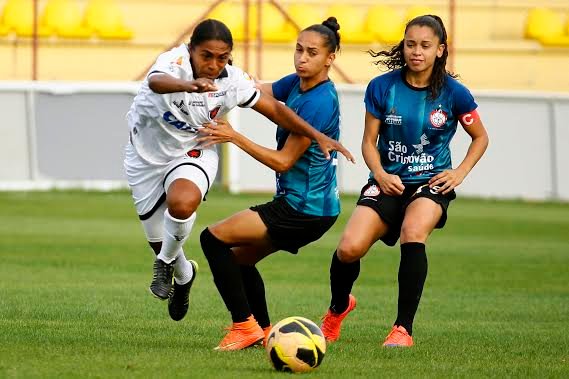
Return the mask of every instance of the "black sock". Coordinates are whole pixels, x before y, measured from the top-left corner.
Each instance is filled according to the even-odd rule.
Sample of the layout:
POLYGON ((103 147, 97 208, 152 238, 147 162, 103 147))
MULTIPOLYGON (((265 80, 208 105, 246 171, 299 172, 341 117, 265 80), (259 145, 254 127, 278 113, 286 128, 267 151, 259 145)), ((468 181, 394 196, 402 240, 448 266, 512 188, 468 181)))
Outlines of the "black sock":
POLYGON ((241 322, 246 321, 251 314, 243 284, 239 265, 234 262, 231 252, 230 247, 218 239, 206 228, 202 232, 200 236, 201 247, 208 262, 213 276, 214 282, 227 308, 231 313, 233 322, 241 322))
POLYGON ((398 308, 398 313, 395 325, 402 326, 412 335, 413 320, 417 311, 424 285, 427 276, 428 264, 425 248, 426 244, 415 242, 401 244, 401 258, 398 276, 399 287, 398 308))
POLYGON ((338 259, 336 250, 333 254, 330 270, 330 277, 331 297, 330 310, 338 314, 343 312, 347 309, 349 301, 349 294, 350 294, 354 283, 359 276, 360 268, 360 259, 352 263, 343 263, 338 259))
POLYGON ((265 294, 265 288, 263 280, 258 270, 255 266, 250 266, 240 265, 241 272, 244 288, 251 311, 259 325, 264 328, 270 325, 270 320, 268 312, 265 294))

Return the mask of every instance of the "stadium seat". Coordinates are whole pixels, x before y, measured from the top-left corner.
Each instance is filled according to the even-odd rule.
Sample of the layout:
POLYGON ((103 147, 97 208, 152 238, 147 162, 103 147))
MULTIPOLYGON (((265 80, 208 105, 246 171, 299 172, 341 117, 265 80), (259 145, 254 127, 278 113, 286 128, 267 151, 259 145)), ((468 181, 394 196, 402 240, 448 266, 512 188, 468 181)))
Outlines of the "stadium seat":
POLYGON ((340 31, 341 41, 344 43, 370 43, 373 39, 373 35, 365 30, 365 25, 364 21, 365 19, 364 10, 349 5, 341 4, 337 4, 330 7, 327 12, 327 16, 333 16, 338 19, 340 26, 340 31))
POLYGON ((543 8, 534 8, 529 11, 526 21, 525 30, 525 38, 534 39, 539 41, 555 39, 559 37, 563 36, 563 23, 560 15, 549 9, 543 8))
POLYGON ((244 9, 242 5, 235 3, 223 2, 213 9, 208 15, 209 18, 215 19, 221 21, 228 26, 233 36, 234 40, 241 41, 244 39, 244 9))
POLYGON ((58 36, 68 38, 88 38, 91 34, 89 30, 82 25, 82 15, 79 6, 75 0, 49 0, 44 9, 41 19, 41 25, 46 28, 52 31, 58 36))
POLYGON ((288 42, 295 39, 296 33, 286 27, 287 21, 283 14, 273 4, 265 3, 262 8, 262 36, 264 41, 271 42, 288 42))
MULTIPOLYGON (((276 7, 269 3, 264 3, 262 7, 262 37, 264 42, 282 42, 291 41, 296 34, 291 34, 290 30, 285 29, 286 23, 286 19, 276 7)), ((244 41, 244 13, 245 9, 242 4, 234 3, 222 3, 208 14, 208 17, 222 21, 228 26, 232 33, 233 37, 236 41, 244 41), (236 15, 241 15, 241 17, 236 17, 236 15)), ((248 14, 249 22, 249 39, 254 41, 257 37, 257 21, 258 13, 256 5, 250 5, 248 14)))
POLYGON ((133 36, 133 32, 124 25, 123 14, 114 1, 110 0, 92 0, 87 4, 83 20, 83 26, 94 33, 101 38, 106 39, 131 39, 133 36))
MULTIPOLYGON (((287 11, 290 17, 294 20, 301 30, 305 28, 314 24, 320 24, 324 19, 324 13, 323 8, 314 5, 300 4, 294 4, 287 8, 287 11)), ((291 33, 296 36, 298 33, 297 29, 289 22, 285 25, 285 30, 287 33, 291 33)))
POLYGON ((416 5, 418 6, 412 6, 406 10, 404 17, 404 22, 406 23, 419 16, 431 14, 435 14, 431 8, 424 6, 416 5))
POLYGON ((365 22, 365 27, 368 33, 372 35, 377 40, 383 43, 390 44, 397 44, 403 39, 404 25, 400 16, 393 8, 383 5, 375 5, 368 10, 365 22))
MULTIPOLYGON (((29 37, 33 36, 33 32, 34 10, 32 1, 24 0, 8 0, 4 7, 2 21, 6 33, 13 32, 18 36, 25 37, 29 37)), ((41 38, 49 35, 49 30, 40 26, 38 28, 38 34, 41 38)))

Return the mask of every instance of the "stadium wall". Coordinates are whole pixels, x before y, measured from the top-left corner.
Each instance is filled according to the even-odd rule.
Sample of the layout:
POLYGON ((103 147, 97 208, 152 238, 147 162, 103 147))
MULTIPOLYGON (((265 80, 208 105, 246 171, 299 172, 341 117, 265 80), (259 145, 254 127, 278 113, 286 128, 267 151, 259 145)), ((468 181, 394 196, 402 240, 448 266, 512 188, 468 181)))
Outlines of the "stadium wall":
MULTIPOLYGON (((110 189, 126 187, 122 169, 123 149, 128 133, 125 116, 138 87, 135 82, 107 83, 4 82, 0 86, 0 111, 3 116, 0 125, 0 190, 25 190, 59 188, 110 189)), ((460 195, 499 198, 549 199, 569 201, 569 177, 564 155, 569 139, 569 94, 515 92, 474 92, 481 116, 489 132, 491 141, 487 153, 459 188, 460 195)), ((342 141, 356 157, 358 164, 352 165, 340 156, 338 170, 340 191, 344 193, 357 193, 367 178, 368 172, 360 152, 360 144, 364 126, 363 86, 339 85, 342 120, 342 141)), ((223 148, 223 177, 218 179, 234 192, 272 192, 274 188, 274 177, 271 171, 231 145, 223 148)), ((234 126, 260 144, 274 146, 274 128, 269 121, 253 111, 239 109, 232 112, 229 117, 234 126)), ((453 161, 456 165, 463 158, 469 143, 468 136, 460 127, 453 141, 453 161)))

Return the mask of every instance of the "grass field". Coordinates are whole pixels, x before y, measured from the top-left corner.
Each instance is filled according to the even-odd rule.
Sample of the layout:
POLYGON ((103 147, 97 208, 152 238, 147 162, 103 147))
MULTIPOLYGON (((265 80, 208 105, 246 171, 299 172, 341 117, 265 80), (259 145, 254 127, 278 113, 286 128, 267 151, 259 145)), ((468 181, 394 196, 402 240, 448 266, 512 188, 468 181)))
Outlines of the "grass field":
MULTIPOLYGON (((169 320, 166 305, 148 294, 153 256, 145 241, 128 193, 45 192, 41 193, 0 193, 0 378, 103 378, 132 377, 251 378, 290 377, 272 370, 262 348, 222 354, 211 349, 221 340, 230 318, 214 286, 208 266, 198 244, 198 236, 203 227, 249 205, 269 200, 269 195, 234 196, 214 191, 200 210, 195 228, 186 247, 186 255, 197 260, 202 268, 192 290, 190 314, 180 323, 169 320)), ((506 202, 458 199, 450 208, 448 227, 433 234, 428 244, 429 276, 414 327, 416 346, 410 349, 386 349, 379 347, 396 316, 398 249, 377 244, 363 260, 361 274, 354 290, 359 306, 346 320, 341 339, 329 347, 321 368, 305 376, 315 378, 394 377, 501 377, 569 378, 569 204, 506 202)), ((328 269, 330 259, 355 198, 344 197, 342 217, 324 237, 295 256, 278 252, 258 265, 266 283, 269 304, 273 323, 286 316, 301 315, 318 322, 329 302, 328 269)))

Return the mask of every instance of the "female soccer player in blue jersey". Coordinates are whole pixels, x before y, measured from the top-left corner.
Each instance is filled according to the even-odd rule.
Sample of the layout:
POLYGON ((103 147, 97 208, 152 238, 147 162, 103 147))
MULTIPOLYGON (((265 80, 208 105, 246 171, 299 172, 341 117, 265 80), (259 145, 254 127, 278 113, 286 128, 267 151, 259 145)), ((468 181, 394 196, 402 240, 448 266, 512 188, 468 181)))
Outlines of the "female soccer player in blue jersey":
MULTIPOLYGON (((210 143, 231 142, 276 172, 276 195, 272 201, 240 212, 204 230, 201 235, 201 246, 208 261, 217 287, 232 317, 233 324, 229 332, 218 345, 218 350, 239 350, 255 344, 264 338, 270 327, 263 280, 254 264, 280 249, 296 254, 300 248, 320 238, 334 223, 340 211, 336 179, 336 153, 328 161, 311 139, 279 128, 277 132, 277 149, 273 150, 258 145, 232 129, 229 124, 221 120, 216 120, 217 124, 209 124, 203 131, 210 143)), ((335 87, 328 77, 328 73, 340 43, 337 20, 331 17, 319 25, 313 25, 303 30, 298 36, 294 58, 296 72, 268 85, 263 85, 262 91, 283 102, 316 129, 335 140, 339 138, 339 104, 335 87)))
POLYGON ((454 188, 460 184, 482 156, 488 144, 488 136, 477 112, 477 105, 467 88, 456 81, 454 75, 448 73, 445 66, 448 54, 446 30, 439 16, 425 15, 413 19, 406 25, 404 39, 389 51, 369 52, 373 57, 381 59, 375 63, 384 65, 391 71, 375 78, 368 85, 365 96, 366 112, 362 151, 366 163, 370 170, 369 182, 362 188, 360 197, 333 256, 330 269, 331 287, 331 304, 322 324, 323 333, 330 342, 339 338, 342 320, 356 307, 356 300, 350 291, 360 272, 360 260, 378 239, 392 247, 400 238, 401 256, 398 278, 399 283, 398 314, 391 331, 384 342, 383 346, 413 346, 412 327, 427 274, 426 241, 433 230, 445 226, 448 205, 455 197, 454 188), (449 146, 459 121, 472 140, 466 156, 456 168, 452 167, 449 146))

